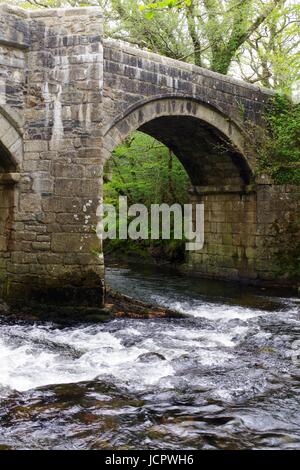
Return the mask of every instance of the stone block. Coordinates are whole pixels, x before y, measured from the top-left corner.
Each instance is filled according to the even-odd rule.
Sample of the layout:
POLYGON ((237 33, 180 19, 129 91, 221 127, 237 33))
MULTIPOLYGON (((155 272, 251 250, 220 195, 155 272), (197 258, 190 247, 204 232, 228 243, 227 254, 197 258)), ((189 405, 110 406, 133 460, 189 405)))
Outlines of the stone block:
POLYGON ((70 212, 77 213, 81 213, 84 205, 84 201, 80 198, 70 197, 70 194, 66 194, 65 197, 61 196, 56 196, 43 199, 42 204, 42 208, 45 212, 49 212, 53 214, 63 212, 65 213, 70 212))
POLYGON ((41 197, 38 195, 34 193, 23 194, 20 200, 20 208, 21 212, 30 212, 32 213, 37 212, 41 210, 41 197))
POLYGON ((19 264, 19 265, 32 263, 33 264, 37 262, 37 258, 35 254, 29 253, 17 252, 13 252, 11 258, 12 263, 19 264))
POLYGON ((36 242, 32 242, 32 249, 38 251, 49 251, 50 247, 50 242, 40 241, 34 241, 36 242))
POLYGON ((78 165, 63 163, 57 162, 59 163, 54 163, 52 171, 52 173, 55 177, 64 178, 82 178, 84 175, 84 168, 82 165, 78 165))
POLYGON ((51 249, 53 252, 64 253, 88 253, 92 254, 93 249, 97 249, 99 242, 96 236, 97 235, 78 233, 52 233, 51 249))
POLYGON ((25 154, 34 152, 35 154, 40 152, 47 151, 48 149, 48 143, 47 141, 39 140, 25 140, 24 143, 24 152, 27 153, 25 154))
POLYGON ((0 235, 0 251, 3 252, 1 251, 6 251, 7 249, 8 241, 6 237, 2 235, 0 235))

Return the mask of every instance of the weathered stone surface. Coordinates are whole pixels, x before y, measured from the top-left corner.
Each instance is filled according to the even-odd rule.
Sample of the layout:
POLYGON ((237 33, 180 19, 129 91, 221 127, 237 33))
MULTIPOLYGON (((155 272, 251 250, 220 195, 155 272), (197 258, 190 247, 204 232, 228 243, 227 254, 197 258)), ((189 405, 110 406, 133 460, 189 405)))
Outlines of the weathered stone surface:
MULTIPOLYGON (((59 291, 59 297, 75 302, 91 289, 91 300, 99 302, 103 296, 103 259, 94 255, 100 244, 93 229, 97 223, 96 210, 101 198, 103 166, 114 148, 132 132, 138 129, 156 138, 171 148, 182 162, 190 177, 192 185, 191 201, 205 203, 205 244, 202 252, 190 253, 188 268, 205 276, 255 282, 275 280, 278 230, 282 234, 300 214, 300 191, 298 187, 276 186, 265 178, 255 179, 256 157, 245 146, 245 119, 261 124, 261 114, 271 95, 268 91, 216 73, 141 50, 119 42, 103 39, 101 11, 96 7, 72 9, 23 10, 2 5, 0 10, 0 257, 3 292, 9 297, 40 295, 47 296, 59 291)), ((296 282, 280 275, 276 279, 285 283, 296 282)))

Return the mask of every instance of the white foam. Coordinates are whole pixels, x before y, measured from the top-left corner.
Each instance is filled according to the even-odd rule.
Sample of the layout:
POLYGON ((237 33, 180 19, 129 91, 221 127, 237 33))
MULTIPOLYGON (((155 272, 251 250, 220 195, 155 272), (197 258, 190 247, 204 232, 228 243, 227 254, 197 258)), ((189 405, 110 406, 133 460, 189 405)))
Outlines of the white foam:
POLYGON ((155 384, 163 377, 173 373, 173 369, 167 361, 153 364, 138 362, 137 360, 140 355, 154 350, 142 346, 125 348, 119 339, 107 332, 90 328, 54 330, 36 326, 32 327, 16 327, 15 333, 12 327, 0 327, 0 385, 21 391, 49 384, 75 382, 92 379, 103 374, 109 374, 124 382, 133 382, 137 388, 142 388, 150 384, 155 384), (47 342, 54 345, 72 348, 76 354, 74 358, 67 349, 59 349, 52 351, 47 348, 47 342), (9 338, 10 334, 18 338, 15 346, 9 338), (22 335, 24 344, 19 344, 22 340, 22 335))
MULTIPOLYGON (((240 306, 235 306, 223 304, 211 303, 200 303, 192 307, 188 302, 182 302, 176 301, 174 302, 168 302, 167 306, 171 309, 183 313, 188 314, 194 317, 199 318, 206 318, 212 320, 228 320, 237 319, 246 320, 260 316, 270 313, 263 310, 248 308, 240 306)), ((164 304, 166 306, 166 302, 159 301, 164 304)), ((157 296, 155 300, 158 300, 157 296)))
MULTIPOLYGON (((116 320, 110 324, 58 329, 50 326, 32 325, 0 325, 0 387, 8 387, 21 391, 49 384, 67 383, 89 380, 108 374, 132 389, 143 390, 150 386, 160 387, 160 381, 164 382, 166 377, 173 377, 184 363, 180 358, 186 358, 191 365, 196 364, 209 367, 233 365, 240 343, 249 334, 255 334, 255 338, 270 340, 272 335, 262 330, 258 322, 251 320, 267 314, 274 315, 268 311, 210 303, 192 303, 174 302, 169 307, 189 314, 195 318, 204 318, 203 322, 197 320, 163 321, 116 320), (157 353, 163 357, 153 355, 148 357, 148 362, 140 360, 140 356, 147 353, 157 353)), ((277 314, 277 320, 283 322, 291 315, 277 314)))

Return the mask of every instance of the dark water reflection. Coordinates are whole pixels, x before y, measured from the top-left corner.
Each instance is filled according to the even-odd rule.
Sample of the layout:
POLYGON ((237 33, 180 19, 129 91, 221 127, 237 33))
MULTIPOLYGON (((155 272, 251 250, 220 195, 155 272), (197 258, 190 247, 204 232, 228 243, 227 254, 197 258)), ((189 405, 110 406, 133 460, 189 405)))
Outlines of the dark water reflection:
POLYGON ((240 288, 226 284, 183 278, 155 268, 115 268, 106 271, 109 284, 128 294, 188 313, 188 318, 149 320, 120 319, 109 323, 62 328, 51 324, 37 325, 9 324, 2 318, 0 325, 0 448, 73 449, 216 449, 275 448, 300 449, 299 385, 300 371, 297 353, 300 336, 299 299, 285 292, 240 288))

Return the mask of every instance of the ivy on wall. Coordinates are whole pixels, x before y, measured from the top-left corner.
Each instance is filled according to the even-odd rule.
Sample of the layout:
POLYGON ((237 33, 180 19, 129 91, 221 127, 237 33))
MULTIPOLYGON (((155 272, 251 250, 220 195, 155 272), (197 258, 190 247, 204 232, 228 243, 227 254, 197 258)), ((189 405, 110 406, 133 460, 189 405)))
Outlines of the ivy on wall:
POLYGON ((258 152, 259 160, 259 173, 264 173, 269 175, 273 178, 275 183, 282 184, 300 184, 300 103, 294 105, 285 95, 276 95, 272 100, 271 105, 268 111, 265 115, 266 127, 259 139, 259 148, 258 152))

